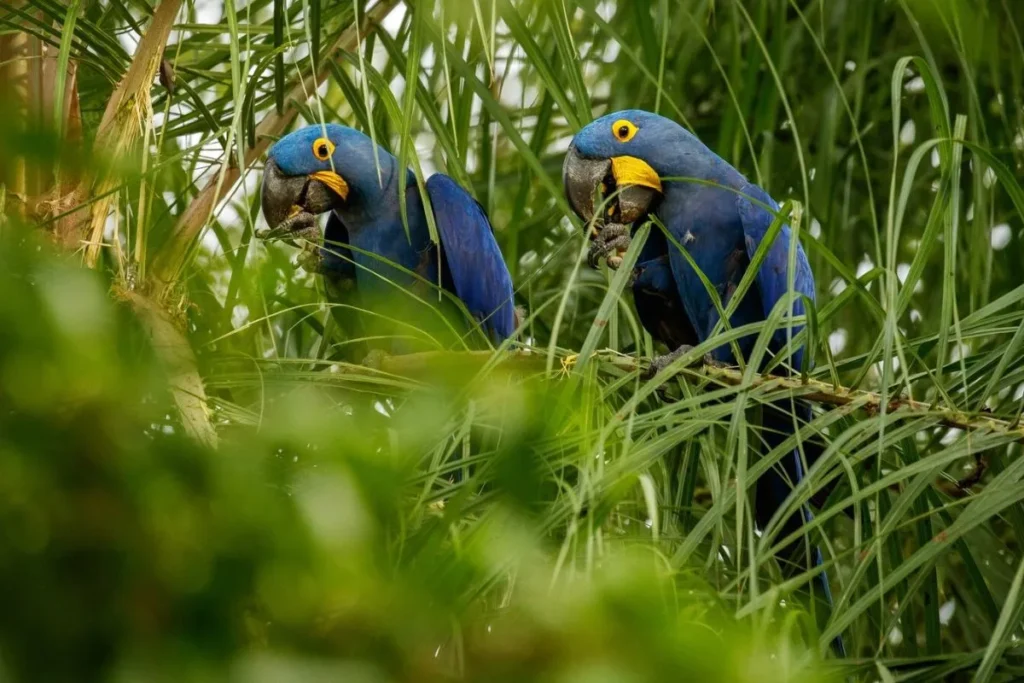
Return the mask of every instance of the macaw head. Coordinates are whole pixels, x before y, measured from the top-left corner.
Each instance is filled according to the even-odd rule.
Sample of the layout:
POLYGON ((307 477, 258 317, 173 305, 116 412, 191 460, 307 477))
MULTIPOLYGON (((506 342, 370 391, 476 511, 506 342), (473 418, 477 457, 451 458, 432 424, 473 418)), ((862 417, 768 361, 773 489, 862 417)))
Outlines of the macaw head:
POLYGON ((664 193, 660 175, 671 175, 668 167, 681 150, 680 144, 687 144, 689 134, 679 125, 667 118, 641 110, 625 110, 603 116, 581 129, 570 144, 563 166, 563 179, 566 195, 574 211, 584 220, 591 221, 595 212, 594 194, 599 190, 602 197, 608 197, 615 193, 616 198, 607 205, 607 217, 617 222, 631 223, 645 215, 653 202, 664 193))
POLYGON ((269 149, 263 178, 261 204, 268 225, 273 228, 299 210, 316 215, 337 208, 371 207, 380 202, 393 170, 393 157, 382 150, 377 151, 381 167, 379 176, 373 140, 356 130, 336 124, 306 126, 283 137, 269 149))

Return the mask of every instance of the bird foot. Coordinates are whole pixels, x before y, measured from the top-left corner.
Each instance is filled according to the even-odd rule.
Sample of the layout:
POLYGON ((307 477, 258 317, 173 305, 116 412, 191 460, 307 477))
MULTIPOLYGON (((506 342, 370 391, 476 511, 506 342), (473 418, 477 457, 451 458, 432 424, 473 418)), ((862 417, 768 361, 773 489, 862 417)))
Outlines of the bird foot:
POLYGON ((296 266, 303 269, 312 274, 321 274, 323 258, 319 247, 320 235, 320 230, 316 215, 300 210, 283 220, 279 225, 272 229, 256 231, 255 236, 259 239, 266 241, 273 240, 279 240, 302 250, 296 260, 296 266))
MULTIPOLYGON (((681 358, 693 350, 694 347, 689 345, 683 345, 670 353, 652 358, 650 365, 643 374, 643 378, 647 380, 651 379, 660 373, 681 358)), ((713 361, 708 354, 703 357, 692 361, 685 366, 688 367, 698 367, 704 365, 709 364, 713 361)))
POLYGON ((303 239, 317 242, 319 238, 319 227, 316 215, 299 209, 275 227, 269 229, 256 231, 255 236, 262 240, 272 240, 279 239, 288 240, 303 239))
POLYGON ((296 260, 296 266, 299 267, 312 274, 323 274, 323 257, 320 248, 314 243, 307 242, 302 246, 302 250, 296 260))
POLYGON ((361 363, 362 365, 371 369, 379 371, 382 370, 383 362, 391 355, 380 349, 372 349, 364 358, 361 363))
POLYGON ((528 316, 528 310, 522 305, 514 307, 514 324, 517 330, 522 327, 528 316))
POLYGON ((623 261, 623 256, 630 246, 631 240, 631 226, 627 224, 609 223, 601 227, 595 226, 593 230, 590 247, 588 251, 588 263, 593 268, 597 268, 601 258, 605 258, 609 268, 614 270, 619 268, 623 261))

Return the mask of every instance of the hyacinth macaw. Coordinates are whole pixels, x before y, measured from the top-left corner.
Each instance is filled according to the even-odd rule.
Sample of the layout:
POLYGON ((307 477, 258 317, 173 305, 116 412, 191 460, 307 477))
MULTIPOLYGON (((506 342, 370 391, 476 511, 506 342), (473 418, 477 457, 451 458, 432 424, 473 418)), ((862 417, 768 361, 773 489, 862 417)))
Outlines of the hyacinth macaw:
MULTIPOLYGON (((361 132, 336 124, 306 126, 281 138, 269 149, 262 185, 262 209, 273 236, 304 236, 317 243, 316 215, 331 211, 324 232, 324 248, 314 250, 305 265, 323 273, 329 297, 338 300, 355 291, 360 305, 373 313, 373 321, 389 320, 393 324, 381 334, 395 335, 388 350, 395 352, 412 350, 400 327, 429 319, 425 305, 438 284, 460 301, 494 344, 512 336, 516 326, 511 278, 483 208, 449 176, 435 173, 424 183, 440 241, 440 250, 430 240, 424 203, 411 170, 400 168, 396 158, 361 132), (407 226, 403 223, 399 198, 401 173, 405 173, 407 226)), ((379 331, 381 325, 363 325, 379 331)))
MULTIPOLYGON (((595 225, 596 233, 590 256, 609 256, 609 266, 616 265, 616 253, 629 246, 630 226, 653 214, 714 286, 724 311, 775 217, 766 207, 779 211, 775 201, 681 126, 664 117, 642 110, 627 110, 603 116, 576 133, 562 167, 566 195, 575 212, 587 222, 595 218, 595 194, 608 198, 595 225)), ((659 229, 653 229, 640 254, 634 273, 633 291, 640 321, 653 337, 674 352, 655 360, 655 372, 698 343, 707 339, 719 322, 719 313, 693 265, 659 229)), ((790 228, 788 224, 770 247, 753 283, 729 320, 732 327, 763 321, 788 290, 790 228)), ((804 474, 799 452, 795 451, 756 483, 755 519, 762 530, 804 474)), ((763 437, 770 449, 779 444, 794 430, 792 413, 766 406, 763 415, 763 437)), ((794 291, 814 301, 815 281, 803 248, 796 244, 794 291)), ((797 542, 778 555, 784 569, 804 566, 804 550, 797 542)), ((784 522, 778 537, 788 536, 812 518, 806 506, 784 522)), ((724 343, 710 353, 716 361, 735 364, 732 347, 724 343)), ((788 341, 784 326, 773 334, 769 349, 778 353, 788 341)), ((737 343, 745 358, 750 355, 757 336, 751 334, 737 343)), ((816 580, 823 598, 831 605, 827 576, 821 571, 816 580)), ((810 421, 810 407, 798 401, 795 408, 802 421, 810 421)), ((797 349, 789 359, 794 368, 802 366, 804 349, 797 349)), ((805 314, 802 300, 793 304, 794 315, 805 314)), ((820 551, 815 547, 811 555, 816 566, 821 564, 820 551)))

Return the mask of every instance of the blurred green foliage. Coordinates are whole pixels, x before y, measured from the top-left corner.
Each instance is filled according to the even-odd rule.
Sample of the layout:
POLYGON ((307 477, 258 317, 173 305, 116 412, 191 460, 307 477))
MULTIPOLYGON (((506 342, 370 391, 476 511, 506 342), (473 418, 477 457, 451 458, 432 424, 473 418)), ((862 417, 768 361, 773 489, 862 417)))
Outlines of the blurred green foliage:
POLYGON ((760 390, 689 379, 656 384, 597 356, 571 370, 561 362, 585 349, 605 347, 643 356, 659 351, 640 330, 628 295, 612 292, 609 275, 581 264, 583 236, 567 214, 559 174, 568 137, 594 115, 632 106, 656 110, 686 125, 725 159, 801 212, 800 233, 818 280, 817 312, 809 324, 817 379, 893 397, 906 395, 964 418, 1019 424, 1024 404, 1024 238, 1024 47, 1019 0, 374 0, 185 1, 162 57, 168 74, 150 89, 149 137, 123 159, 91 146, 99 121, 159 2, 96 0, 79 2, 73 32, 65 2, 10 0, 0 10, 0 213, 36 219, 0 225, 0 661, 0 680, 213 680, 480 681, 818 680, 839 668, 821 660, 832 634, 842 633, 851 655, 841 674, 865 681, 1020 680, 1024 525, 1022 446, 1013 435, 949 430, 941 415, 820 408, 801 437, 827 449, 793 504, 835 485, 804 532, 824 553, 838 607, 817 622, 793 601, 807 575, 786 582, 773 558, 778 532, 753 528, 744 494, 783 451, 758 455, 760 390), (321 281, 295 266, 295 248, 257 242, 259 155, 182 246, 187 258, 166 284, 151 276, 204 191, 256 141, 255 126, 275 113, 278 100, 302 124, 327 119, 370 131, 389 149, 456 177, 486 206, 529 318, 520 343, 531 355, 521 367, 495 367, 487 357, 441 357, 389 373, 352 368, 346 311, 325 306, 321 281), (43 237, 55 229, 52 187, 109 167, 116 182, 95 272, 79 268, 81 241, 55 255, 43 237), (166 316, 194 351, 220 447, 208 450, 185 437, 166 346, 131 307, 136 295, 166 316), (48 67, 62 49, 76 68, 81 135, 55 138, 48 67), (312 67, 308 51, 318 44, 329 67, 324 85, 293 101, 284 96, 312 67), (356 17, 384 5, 398 8, 339 50, 356 17))
POLYGON ((48 253, 36 240, 7 226, 0 251, 0 583, 6 587, 0 618, 0 678, 16 680, 190 680, 499 681, 820 680, 793 617, 782 619, 779 632, 766 636, 734 622, 712 589, 695 575, 669 572, 661 559, 640 547, 605 557, 590 577, 567 582, 552 577, 552 549, 533 511, 543 500, 539 463, 530 464, 531 441, 555 436, 559 429, 544 416, 560 400, 539 387, 483 386, 472 400, 499 402, 506 418, 490 481, 493 503, 467 510, 465 498, 425 506, 419 454, 441 438, 463 398, 416 393, 388 431, 390 448, 355 415, 340 419, 320 390, 292 391, 260 428, 237 433, 214 454, 183 438, 149 346, 126 306, 112 301, 102 277, 48 253))

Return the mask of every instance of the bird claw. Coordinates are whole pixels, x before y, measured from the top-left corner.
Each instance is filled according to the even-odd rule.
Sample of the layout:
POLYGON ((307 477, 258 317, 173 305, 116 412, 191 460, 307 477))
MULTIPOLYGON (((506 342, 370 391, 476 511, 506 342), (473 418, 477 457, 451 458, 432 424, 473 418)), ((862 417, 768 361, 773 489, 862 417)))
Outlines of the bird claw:
POLYGON ((515 306, 513 310, 514 322, 516 329, 518 329, 522 327, 528 316, 528 310, 523 306, 515 306))
POLYGON ((628 249, 631 243, 631 226, 627 224, 610 223, 599 228, 595 226, 593 235, 588 253, 588 263, 593 268, 597 268, 601 259, 605 257, 609 268, 615 270, 622 266, 623 260, 622 256, 628 249))
MULTIPOLYGON (((646 380, 651 379, 667 368, 673 363, 693 350, 694 347, 690 345, 683 345, 670 353, 652 358, 649 366, 642 376, 646 380)), ((709 355, 705 355, 704 357, 694 360, 685 367, 699 367, 703 365, 710 364, 712 360, 709 355)))
POLYGON ((366 367, 378 371, 382 370, 383 362, 391 355, 380 349, 372 349, 364 358, 361 364, 366 367))
POLYGON ((323 274, 323 257, 320 248, 314 244, 312 246, 307 242, 303 246, 301 251, 296 260, 296 266, 312 274, 323 274))
POLYGON ((285 240, 317 238, 319 237, 319 228, 316 215, 300 210, 288 217, 275 227, 264 230, 257 230, 255 234, 258 239, 265 240, 285 239, 285 240))
POLYGON ((316 215, 301 210, 297 210, 274 228, 265 230, 257 230, 254 235, 263 241, 279 240, 302 250, 296 261, 296 266, 314 274, 322 273, 322 267, 323 257, 319 249, 320 231, 316 215))

